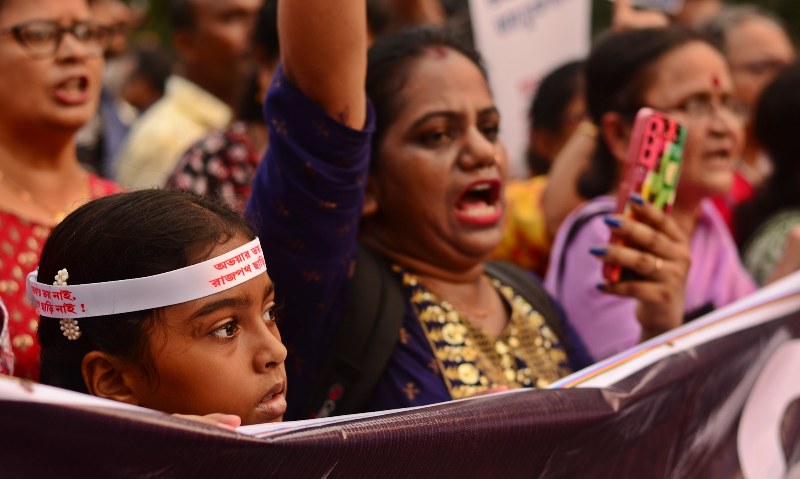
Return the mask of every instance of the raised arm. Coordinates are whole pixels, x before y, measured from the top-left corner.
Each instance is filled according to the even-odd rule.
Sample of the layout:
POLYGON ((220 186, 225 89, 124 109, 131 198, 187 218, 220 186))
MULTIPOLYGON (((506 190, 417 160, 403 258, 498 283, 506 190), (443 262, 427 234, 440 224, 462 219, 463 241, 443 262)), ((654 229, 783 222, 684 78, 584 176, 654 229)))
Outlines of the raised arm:
POLYGON ((364 127, 366 116, 366 97, 364 91, 367 57, 366 0, 281 0, 279 4, 279 32, 282 60, 287 78, 307 96, 322 106, 329 115, 350 127, 360 129, 364 127))

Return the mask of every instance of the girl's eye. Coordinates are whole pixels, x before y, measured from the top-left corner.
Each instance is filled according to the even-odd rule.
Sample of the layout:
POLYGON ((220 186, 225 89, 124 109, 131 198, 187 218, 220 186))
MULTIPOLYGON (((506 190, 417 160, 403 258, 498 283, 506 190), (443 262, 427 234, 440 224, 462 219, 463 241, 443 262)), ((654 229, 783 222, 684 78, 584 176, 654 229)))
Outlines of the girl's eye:
POLYGON ((271 303, 267 309, 266 309, 262 315, 262 320, 267 323, 273 323, 276 321, 275 312, 275 304, 271 303))
POLYGON ((231 339, 237 335, 239 330, 239 326, 237 322, 232 320, 220 327, 211 332, 211 335, 217 338, 222 339, 231 339))

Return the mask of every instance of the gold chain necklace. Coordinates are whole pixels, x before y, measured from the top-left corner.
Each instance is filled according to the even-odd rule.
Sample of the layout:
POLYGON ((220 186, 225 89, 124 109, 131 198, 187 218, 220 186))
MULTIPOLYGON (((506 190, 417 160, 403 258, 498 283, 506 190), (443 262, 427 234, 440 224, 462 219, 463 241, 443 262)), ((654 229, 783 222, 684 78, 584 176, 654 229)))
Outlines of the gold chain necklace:
POLYGON ((18 198, 29 205, 33 205, 48 213, 55 225, 58 224, 66 217, 70 210, 64 209, 54 209, 40 201, 37 200, 34 195, 13 180, 0 169, 0 183, 5 183, 15 190, 15 193, 18 198))

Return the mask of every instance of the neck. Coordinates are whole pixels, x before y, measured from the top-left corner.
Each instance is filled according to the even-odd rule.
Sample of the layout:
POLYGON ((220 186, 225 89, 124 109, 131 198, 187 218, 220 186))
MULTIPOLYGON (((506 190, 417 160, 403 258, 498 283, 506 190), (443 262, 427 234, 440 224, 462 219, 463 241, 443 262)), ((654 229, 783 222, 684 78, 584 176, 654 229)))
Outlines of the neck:
POLYGON ((13 131, 8 135, 0 133, 0 169, 19 178, 29 174, 35 174, 39 172, 53 172, 73 170, 79 169, 76 153, 76 146, 74 138, 74 132, 62 135, 58 138, 53 139, 52 132, 47 135, 51 141, 43 141, 43 136, 18 136, 13 131))
POLYGON ((454 284, 476 284, 480 281, 484 271, 483 261, 473 262, 456 267, 445 267, 410 255, 395 248, 388 246, 373 235, 364 234, 361 238, 362 242, 387 259, 420 277, 430 278, 443 282, 454 284))

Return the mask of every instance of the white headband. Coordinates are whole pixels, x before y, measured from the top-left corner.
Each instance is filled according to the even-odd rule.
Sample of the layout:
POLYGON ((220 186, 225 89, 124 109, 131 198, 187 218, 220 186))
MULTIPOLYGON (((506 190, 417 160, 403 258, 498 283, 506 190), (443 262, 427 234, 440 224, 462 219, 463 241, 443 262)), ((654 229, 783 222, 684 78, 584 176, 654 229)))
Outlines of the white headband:
POLYGON ((151 276, 99 283, 56 286, 39 283, 36 270, 27 275, 27 293, 31 302, 43 316, 65 319, 74 319, 110 315, 158 308, 178 304, 208 296, 237 286, 266 272, 266 266, 259 240, 257 238, 247 244, 212 259, 176 270, 151 276))

